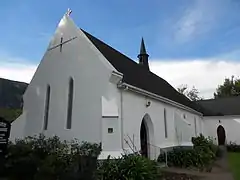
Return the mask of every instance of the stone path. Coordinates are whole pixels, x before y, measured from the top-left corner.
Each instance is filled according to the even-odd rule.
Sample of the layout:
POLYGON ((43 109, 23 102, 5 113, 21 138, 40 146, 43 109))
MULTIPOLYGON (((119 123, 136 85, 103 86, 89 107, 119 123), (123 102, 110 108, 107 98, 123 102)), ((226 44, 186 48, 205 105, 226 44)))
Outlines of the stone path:
POLYGON ((220 159, 216 161, 211 173, 207 173, 209 174, 202 179, 205 180, 216 180, 214 179, 219 180, 234 180, 233 176, 229 167, 228 159, 227 154, 228 153, 224 153, 223 157, 220 159))
POLYGON ((227 152, 225 152, 222 158, 218 160, 215 162, 211 172, 201 172, 193 170, 184 169, 178 168, 163 168, 164 171, 167 172, 181 174, 185 174, 198 177, 197 179, 202 180, 234 180, 233 176, 230 170, 228 162, 227 152))

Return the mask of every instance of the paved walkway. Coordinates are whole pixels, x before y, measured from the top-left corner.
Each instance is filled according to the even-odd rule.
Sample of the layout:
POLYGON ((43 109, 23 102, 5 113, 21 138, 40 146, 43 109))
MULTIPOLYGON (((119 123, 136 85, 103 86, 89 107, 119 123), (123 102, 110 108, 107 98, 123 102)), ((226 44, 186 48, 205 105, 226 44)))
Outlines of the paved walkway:
POLYGON ((215 162, 214 166, 211 173, 207 173, 209 174, 202 179, 204 180, 216 180, 214 179, 219 180, 234 180, 233 176, 230 170, 228 160, 227 153, 228 152, 224 153, 223 157, 215 162))
POLYGON ((167 168, 163 170, 166 172, 170 172, 180 174, 185 174, 198 177, 198 179, 203 180, 234 180, 233 176, 230 170, 228 162, 227 152, 225 152, 222 158, 218 160, 215 162, 211 172, 201 172, 192 170, 177 168, 167 168))

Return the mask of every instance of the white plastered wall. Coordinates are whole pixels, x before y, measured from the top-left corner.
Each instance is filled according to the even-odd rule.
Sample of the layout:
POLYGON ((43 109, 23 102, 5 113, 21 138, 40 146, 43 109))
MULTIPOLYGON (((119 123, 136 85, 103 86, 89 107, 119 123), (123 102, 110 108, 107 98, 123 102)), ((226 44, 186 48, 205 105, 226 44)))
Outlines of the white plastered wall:
POLYGON ((240 120, 240 116, 207 116, 209 117, 204 117, 204 135, 212 137, 215 143, 217 144, 218 142, 217 133, 217 129, 219 125, 222 125, 224 127, 226 135, 226 142, 229 143, 230 141, 235 142, 238 144, 240 144, 240 122, 234 120, 236 119, 240 120))
MULTIPOLYGON (((194 117, 196 118, 197 124, 197 132, 198 134, 202 132, 201 123, 201 118, 199 115, 183 110, 171 105, 156 100, 150 99, 142 95, 137 94, 129 91, 123 91, 123 138, 128 139, 130 138, 134 140, 134 143, 137 149, 140 150, 140 128, 143 117, 147 114, 149 115, 153 124, 154 130, 154 135, 150 150, 150 155, 152 159, 156 158, 160 152, 160 148, 165 148, 174 146, 178 146, 179 144, 176 139, 174 113, 177 113, 182 116, 184 113, 187 121, 191 123, 190 129, 187 136, 191 139, 190 137, 195 136, 194 117), (167 123, 167 132, 168 136, 165 139, 164 116, 164 108, 166 109, 167 123), (152 102, 149 107, 146 107, 146 102, 148 101, 152 102)), ((123 145, 124 149, 129 149, 129 145, 124 142, 123 145)))
POLYGON ((20 116, 13 125, 13 131, 11 131, 11 138, 22 137, 43 133, 47 136, 58 135, 62 139, 70 140, 74 138, 91 142, 101 142, 102 138, 102 127, 101 129, 102 117, 101 100, 103 96, 107 99, 112 99, 113 96, 119 102, 119 93, 116 87, 116 84, 110 82, 110 78, 113 71, 117 71, 113 67, 88 39, 85 35, 73 22, 69 17, 64 16, 59 25, 48 48, 52 47, 60 43, 61 36, 63 37, 63 41, 76 37, 77 38, 63 45, 61 53, 59 47, 46 52, 42 60, 35 73, 33 78, 24 95, 24 117, 20 116), (72 117, 72 129, 66 129, 69 80, 71 76, 74 81, 74 95, 72 117), (49 110, 48 126, 46 131, 43 130, 46 91, 48 83, 51 88, 49 110), (20 133, 15 133, 17 128, 20 133))

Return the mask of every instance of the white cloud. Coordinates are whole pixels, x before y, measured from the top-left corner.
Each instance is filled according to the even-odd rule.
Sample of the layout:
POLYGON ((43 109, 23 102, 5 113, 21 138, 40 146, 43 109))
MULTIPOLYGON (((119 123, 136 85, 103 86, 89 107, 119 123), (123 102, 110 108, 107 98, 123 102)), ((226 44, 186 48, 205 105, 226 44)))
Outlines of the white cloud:
POLYGON ((4 78, 18 81, 30 83, 32 76, 33 76, 35 71, 36 71, 37 65, 32 63, 28 60, 23 58, 16 57, 7 53, 3 51, 0 51, 0 78, 4 78))
POLYGON ((30 82, 33 75, 36 70, 37 66, 33 64, 27 63, 29 64, 22 64, 14 62, 2 63, 0 61, 0 77, 12 80, 20 81, 29 83, 30 82))
MULTIPOLYGON (((238 77, 240 76, 240 62, 230 61, 221 57, 226 57, 222 56, 217 58, 205 59, 170 59, 172 60, 162 59, 150 60, 150 65, 151 71, 155 73, 170 83, 174 87, 176 88, 183 84, 187 84, 190 88, 194 86, 200 91, 200 95, 206 98, 211 98, 216 89, 218 85, 223 83, 224 78, 234 75, 238 77)), ((8 57, 8 61, 4 62, 0 62, 0 77, 18 81, 21 81, 29 83, 35 72, 38 65, 23 60, 17 59, 10 60, 8 57)))
POLYGON ((183 12, 179 19, 178 18, 174 24, 174 38, 176 42, 183 43, 195 38, 202 34, 207 32, 211 30, 218 23, 220 18, 223 13, 223 8, 226 4, 227 3, 219 2, 219 0, 194 0, 183 12))
POLYGON ((239 78, 240 74, 240 62, 232 62, 224 60, 216 61, 213 59, 197 60, 199 59, 193 60, 182 60, 181 61, 177 60, 152 60, 150 66, 151 70, 159 76, 166 80, 173 86, 176 88, 183 84, 187 84, 190 88, 194 86, 200 91, 200 95, 206 98, 212 98, 217 86, 223 83, 225 78, 233 75, 239 78))

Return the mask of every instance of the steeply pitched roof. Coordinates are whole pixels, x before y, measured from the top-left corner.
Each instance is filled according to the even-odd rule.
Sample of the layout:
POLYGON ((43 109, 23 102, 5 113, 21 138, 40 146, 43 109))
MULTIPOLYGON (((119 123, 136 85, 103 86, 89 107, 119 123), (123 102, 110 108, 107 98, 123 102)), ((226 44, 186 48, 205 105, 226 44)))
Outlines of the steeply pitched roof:
MULTIPOLYGON (((212 112, 213 114, 211 115, 240 115, 240 96, 233 96, 235 97, 218 98, 219 99, 201 100, 196 103, 200 105, 207 110, 212 112)), ((212 114, 207 114, 210 115, 212 114)))
POLYGON ((145 68, 141 66, 131 59, 121 53, 90 34, 85 31, 81 29, 89 39, 103 55, 115 68, 116 69, 123 74, 123 81, 131 85, 142 89, 147 91, 169 99, 176 102, 191 108, 199 112, 201 112, 201 108, 195 103, 189 100, 188 98, 181 94, 177 91, 166 81, 155 74, 149 71, 145 68))

